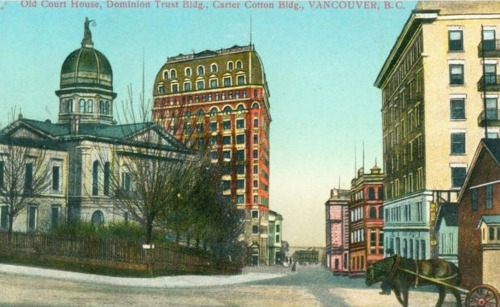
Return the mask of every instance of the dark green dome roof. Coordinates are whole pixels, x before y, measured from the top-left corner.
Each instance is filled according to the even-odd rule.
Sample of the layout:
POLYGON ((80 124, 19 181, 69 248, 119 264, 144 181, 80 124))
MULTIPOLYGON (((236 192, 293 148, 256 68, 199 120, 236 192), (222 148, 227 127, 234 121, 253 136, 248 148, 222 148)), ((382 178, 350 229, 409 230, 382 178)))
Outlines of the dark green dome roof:
POLYGON ((76 50, 69 54, 62 65, 61 74, 62 75, 70 73, 89 72, 95 73, 98 75, 102 74, 107 75, 112 77, 112 69, 110 64, 107 58, 99 51, 93 48, 82 47, 82 48, 76 50))

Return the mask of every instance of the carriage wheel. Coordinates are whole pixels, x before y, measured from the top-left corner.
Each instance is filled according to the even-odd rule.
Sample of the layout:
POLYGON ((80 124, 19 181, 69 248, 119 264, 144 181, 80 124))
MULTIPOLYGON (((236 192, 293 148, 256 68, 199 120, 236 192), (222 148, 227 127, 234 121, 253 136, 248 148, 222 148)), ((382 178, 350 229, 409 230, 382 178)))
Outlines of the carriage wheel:
POLYGON ((466 299, 466 307, 498 307, 500 299, 498 292, 493 286, 487 285, 480 285, 475 287, 467 294, 466 299))

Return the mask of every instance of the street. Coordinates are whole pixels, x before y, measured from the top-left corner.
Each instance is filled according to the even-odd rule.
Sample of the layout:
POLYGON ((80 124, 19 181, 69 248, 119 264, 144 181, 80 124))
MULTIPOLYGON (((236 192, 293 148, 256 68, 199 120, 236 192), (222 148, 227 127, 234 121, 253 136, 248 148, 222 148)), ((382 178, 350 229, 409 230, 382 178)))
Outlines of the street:
MULTIPOLYGON (((364 286, 364 278, 351 278, 333 275, 321 266, 298 266, 297 271, 292 273, 289 268, 273 267, 246 268, 242 276, 250 276, 256 272, 276 274, 277 278, 229 285, 160 288, 140 285, 148 280, 138 279, 134 286, 120 286, 104 283, 98 277, 96 282, 91 282, 92 278, 84 280, 70 279, 64 277, 65 272, 60 272, 60 277, 32 276, 16 273, 0 273, 0 281, 2 292, 0 296, 0 306, 169 306, 266 306, 300 306, 343 307, 347 306, 380 307, 395 307, 400 306, 394 296, 379 295, 379 284, 369 287, 364 286)), ((410 291, 410 306, 434 306, 437 299, 437 293, 416 291, 410 291)), ((187 276, 175 278, 185 282, 191 280, 203 281, 204 279, 209 280, 210 276, 187 276)), ((443 307, 455 306, 452 297, 448 295, 443 307)), ((119 279, 110 276, 110 280, 119 279)))

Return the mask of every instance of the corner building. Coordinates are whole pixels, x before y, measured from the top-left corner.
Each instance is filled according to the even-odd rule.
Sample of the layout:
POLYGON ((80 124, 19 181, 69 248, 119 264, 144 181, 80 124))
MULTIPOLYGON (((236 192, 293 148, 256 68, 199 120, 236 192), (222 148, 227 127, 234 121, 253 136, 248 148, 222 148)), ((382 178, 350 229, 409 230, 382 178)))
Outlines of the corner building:
POLYGON ((485 122, 488 127, 488 137, 497 138, 499 133, 498 108, 498 96, 500 89, 497 72, 500 55, 496 33, 500 27, 500 3, 492 1, 420 1, 409 17, 387 58, 375 82, 375 86, 382 90, 383 141, 386 199, 384 204, 386 256, 396 252, 407 258, 424 259, 437 257, 439 240, 434 228, 437 212, 441 204, 456 204, 458 192, 464 182, 466 174, 479 141, 485 136, 485 122), (486 99, 486 116, 482 106, 486 99), (483 68, 487 74, 483 80, 483 68))
POLYGON ((245 237, 249 250, 249 265, 269 264, 268 237, 269 185, 269 172, 270 150, 269 137, 271 121, 269 99, 270 95, 262 62, 253 45, 247 46, 234 46, 228 49, 208 50, 198 53, 169 57, 156 76, 154 87, 154 99, 153 116, 156 121, 190 148, 210 150, 212 161, 226 164, 222 180, 225 194, 245 213, 245 237))

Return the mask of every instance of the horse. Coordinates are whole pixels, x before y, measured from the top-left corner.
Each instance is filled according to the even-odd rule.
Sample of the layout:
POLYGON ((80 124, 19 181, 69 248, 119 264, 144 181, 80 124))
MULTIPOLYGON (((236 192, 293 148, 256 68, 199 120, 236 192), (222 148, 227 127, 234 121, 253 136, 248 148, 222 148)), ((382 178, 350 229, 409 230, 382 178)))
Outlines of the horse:
POLYGON ((404 258, 397 254, 376 262, 367 268, 366 277, 366 285, 369 286, 378 282, 383 282, 389 285, 394 292, 397 299, 403 307, 408 307, 408 295, 410 287, 425 284, 433 284, 439 289, 439 296, 436 307, 441 307, 446 295, 446 290, 450 291, 454 296, 456 300, 456 307, 462 307, 460 291, 436 282, 444 283, 451 286, 458 287, 460 284, 460 273, 458 267, 452 263, 441 259, 421 260, 416 260, 404 258), (429 278, 437 282, 426 279, 429 278), (424 277, 416 276, 419 275, 424 277))

